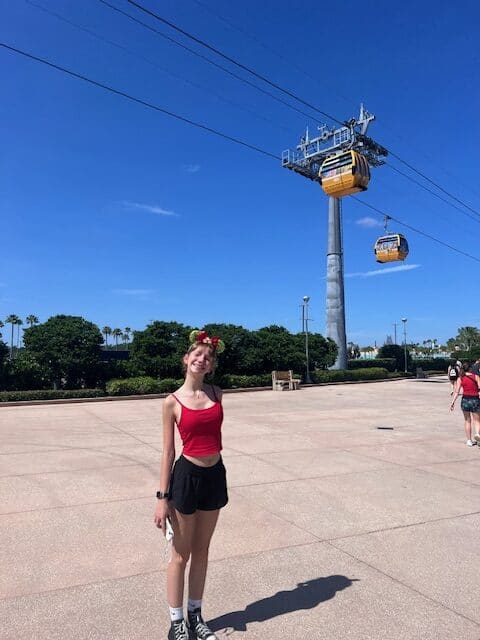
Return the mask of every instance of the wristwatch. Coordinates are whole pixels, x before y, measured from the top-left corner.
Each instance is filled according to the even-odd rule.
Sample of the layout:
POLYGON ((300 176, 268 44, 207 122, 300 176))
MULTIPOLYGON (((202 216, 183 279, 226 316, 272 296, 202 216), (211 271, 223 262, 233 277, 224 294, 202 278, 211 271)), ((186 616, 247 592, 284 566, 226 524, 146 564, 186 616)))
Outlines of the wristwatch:
POLYGON ((159 499, 167 499, 168 501, 169 497, 170 497, 168 492, 165 493, 161 491, 157 491, 156 494, 156 498, 159 499))

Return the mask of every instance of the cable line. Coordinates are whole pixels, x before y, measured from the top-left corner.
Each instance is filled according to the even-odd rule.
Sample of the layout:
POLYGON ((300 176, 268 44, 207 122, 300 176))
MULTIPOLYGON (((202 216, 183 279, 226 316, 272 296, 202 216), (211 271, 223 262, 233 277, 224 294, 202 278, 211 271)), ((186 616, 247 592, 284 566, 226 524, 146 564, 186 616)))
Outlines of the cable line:
POLYGON ((25 0, 26 3, 68 24, 73 27, 85 32, 101 41, 122 51, 133 57, 146 62, 174 78, 192 86, 199 90, 207 92, 224 102, 247 112, 257 118, 269 123, 274 126, 285 131, 294 131, 278 123, 250 109, 246 106, 237 103, 213 91, 209 88, 203 86, 176 74, 163 67, 156 62, 142 55, 135 53, 126 47, 108 39, 93 31, 68 19, 57 13, 48 9, 32 0, 25 0))
POLYGON ((273 99, 309 119, 313 116, 292 105, 288 102, 248 80, 231 71, 227 68, 213 61, 191 48, 163 33, 159 31, 150 25, 140 20, 111 4, 106 0, 97 0, 101 3, 113 10, 123 15, 132 21, 148 29, 168 41, 185 50, 236 79, 273 99))
MULTIPOLYGON (((154 110, 201 129, 213 134, 217 136, 279 161, 281 158, 265 150, 207 126, 184 117, 138 98, 100 82, 22 50, 0 41, 0 47, 49 67, 97 87, 141 105, 154 110)), ((375 211, 384 217, 386 215, 396 222, 415 232, 428 238, 458 253, 474 260, 480 263, 480 259, 456 248, 440 240, 407 224, 354 196, 351 197, 361 204, 375 211)))
MULTIPOLYGON (((317 77, 309 73, 302 67, 283 55, 278 51, 265 43, 242 27, 235 24, 221 15, 206 4, 199 0, 193 0, 193 2, 227 25, 231 29, 235 30, 247 37, 291 67, 303 75, 310 80, 314 82, 324 90, 325 90, 325 83, 320 82, 317 77)), ((333 88, 334 93, 343 100, 351 105, 358 106, 352 99, 342 95, 333 88)))
POLYGON ((248 67, 232 58, 218 49, 184 30, 170 21, 162 17, 139 4, 133 0, 126 0, 132 5, 170 27, 188 38, 210 50, 221 57, 273 87, 304 105, 343 126, 344 122, 337 119, 333 116, 323 111, 284 88, 248 67))
POLYGON ((416 184, 423 189, 430 193, 450 206, 454 208, 463 214, 467 216, 476 222, 480 224, 480 214, 477 214, 478 218, 476 218, 472 215, 466 211, 457 206, 433 191, 407 174, 403 172, 393 165, 386 161, 384 164, 394 171, 407 178, 416 184))
MULTIPOLYGON (((220 50, 201 39, 188 32, 172 22, 145 7, 133 0, 127 0, 130 4, 180 33, 186 37, 199 44, 261 80, 271 86, 320 114, 337 123, 344 126, 345 122, 338 119, 304 100, 289 90, 284 88, 243 64, 232 58, 220 50)), ((413 171, 432 184, 451 198, 480 217, 480 213, 446 190, 420 171, 394 153, 387 149, 392 156, 407 166, 413 171)), ((412 179, 405 174, 404 174, 407 179, 412 179)), ((104 2, 104 0, 99 1, 104 2)))
POLYGON ((421 172, 392 152, 390 150, 390 154, 409 168, 417 173, 422 177, 451 198, 458 202, 463 206, 471 211, 480 217, 480 213, 453 195, 451 194, 438 184, 427 176, 421 172))
POLYGON ((0 46, 6 49, 43 64, 93 85, 159 112, 203 130, 207 131, 215 135, 236 143, 270 157, 276 160, 281 160, 281 158, 256 146, 241 140, 202 124, 175 113, 114 88, 44 59, 4 43, 0 41, 0 46))

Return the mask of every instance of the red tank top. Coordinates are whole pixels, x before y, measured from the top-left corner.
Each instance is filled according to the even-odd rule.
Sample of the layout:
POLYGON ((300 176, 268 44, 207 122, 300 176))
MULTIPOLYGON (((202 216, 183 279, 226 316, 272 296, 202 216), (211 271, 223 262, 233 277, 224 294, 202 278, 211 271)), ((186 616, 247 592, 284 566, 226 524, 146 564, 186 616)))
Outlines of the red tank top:
POLYGON ((475 375, 471 374, 467 374, 461 377, 461 385, 463 389, 463 396, 469 396, 478 397, 479 393, 479 389, 475 379, 475 375))
POLYGON ((222 449, 221 432, 221 428, 223 420, 223 409, 221 404, 217 399, 214 405, 205 409, 192 409, 187 407, 173 394, 173 396, 181 406, 181 413, 180 420, 177 425, 183 444, 183 453, 190 456, 197 457, 205 456, 219 453, 222 449))

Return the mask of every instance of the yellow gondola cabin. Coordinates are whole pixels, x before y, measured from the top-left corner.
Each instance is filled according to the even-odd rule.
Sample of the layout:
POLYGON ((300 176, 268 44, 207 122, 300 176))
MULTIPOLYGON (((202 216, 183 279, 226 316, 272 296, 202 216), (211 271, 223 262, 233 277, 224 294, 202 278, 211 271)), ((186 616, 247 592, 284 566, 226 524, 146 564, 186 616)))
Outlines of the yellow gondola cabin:
POLYGON ((353 150, 350 150, 328 158, 322 163, 319 174, 321 185, 323 190, 327 195, 335 197, 341 197, 363 191, 367 189, 370 178, 370 172, 368 163, 365 157, 353 150))
POLYGON ((405 237, 401 234, 388 234, 377 239, 374 249, 377 262, 382 263, 397 261, 403 261, 408 256, 409 250, 408 243, 405 237))

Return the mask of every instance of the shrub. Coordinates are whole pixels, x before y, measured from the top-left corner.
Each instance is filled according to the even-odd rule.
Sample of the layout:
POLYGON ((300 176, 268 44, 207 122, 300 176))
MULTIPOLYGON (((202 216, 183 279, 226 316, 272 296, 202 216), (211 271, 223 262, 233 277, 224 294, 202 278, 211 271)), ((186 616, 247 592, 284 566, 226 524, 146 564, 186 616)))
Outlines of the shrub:
POLYGON ((133 395, 141 395, 162 393, 160 383, 160 381, 148 376, 143 376, 143 377, 109 380, 106 384, 106 390, 107 394, 112 396, 133 395))
POLYGON ((412 367, 414 371, 418 367, 422 368, 425 371, 437 371, 441 370, 445 374, 451 361, 445 358, 418 358, 412 360, 412 367))
POLYGON ((223 389, 245 388, 249 388, 271 386, 272 382, 271 374, 251 375, 246 375, 226 374, 214 381, 223 389))
POLYGON ((75 390, 40 390, 18 391, 0 391, 0 402, 27 401, 62 399, 87 398, 104 397, 106 393, 101 389, 79 389, 75 390))
POLYGON ((353 381, 363 380, 384 379, 391 376, 386 368, 376 367, 378 368, 369 367, 369 368, 350 370, 315 370, 311 375, 313 382, 318 383, 339 382, 352 380, 353 381))
POLYGON ((480 358, 480 347, 474 346, 468 351, 456 351, 451 354, 451 358, 456 361, 456 360, 460 360, 462 362, 473 362, 480 358))
POLYGON ((378 358, 367 360, 362 359, 348 360, 348 369, 351 370, 371 368, 384 368, 392 372, 395 370, 396 364, 396 358, 384 357, 386 358, 378 358))

